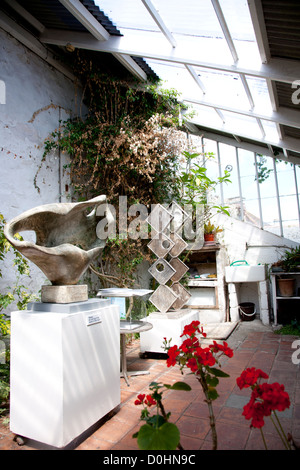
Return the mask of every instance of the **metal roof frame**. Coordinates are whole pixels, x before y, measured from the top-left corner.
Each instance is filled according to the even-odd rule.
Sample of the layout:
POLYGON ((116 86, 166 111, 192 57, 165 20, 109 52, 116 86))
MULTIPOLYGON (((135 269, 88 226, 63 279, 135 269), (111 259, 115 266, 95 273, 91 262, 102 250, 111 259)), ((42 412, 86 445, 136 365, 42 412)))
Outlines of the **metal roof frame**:
MULTIPOLYGON (((35 30, 35 48, 40 49, 39 43, 50 46, 64 46, 71 45, 76 48, 111 54, 136 77, 145 82, 152 70, 146 64, 154 60, 177 67, 183 67, 198 85, 199 94, 195 96, 183 96, 183 101, 207 109, 212 108, 216 113, 216 122, 207 126, 200 118, 191 120, 189 128, 195 133, 214 136, 217 141, 228 140, 267 149, 266 153, 272 155, 274 147, 285 158, 291 161, 300 161, 300 105, 292 103, 293 87, 300 88, 300 34, 297 27, 300 22, 300 5, 294 0, 273 3, 269 0, 248 0, 249 12, 261 61, 257 64, 249 61, 247 57, 240 57, 235 46, 235 42, 221 5, 221 0, 210 0, 233 62, 219 60, 213 56, 209 61, 203 51, 188 50, 184 48, 168 24, 168 18, 163 18, 157 7, 159 0, 140 0, 146 10, 157 26, 158 30, 127 29, 121 33, 105 27, 110 21, 105 11, 100 10, 93 0, 56 0, 45 4, 60 5, 82 25, 82 29, 69 27, 62 29, 59 20, 54 28, 45 25, 32 9, 33 4, 39 4, 38 0, 9 0, 10 7, 35 30), (216 102, 207 97, 205 83, 197 72, 197 68, 215 72, 236 74, 240 79, 249 106, 242 107, 216 102), (252 77, 263 79, 266 83, 272 110, 260 110, 247 82, 252 77), (257 125, 257 137, 253 138, 248 132, 227 122, 228 113, 242 119, 249 118, 257 125), (291 33, 296 45, 299 44, 299 54, 295 45, 289 55, 284 35, 287 31, 291 33), (276 126, 278 138, 268 137, 265 131, 267 121, 276 126), (276 24, 280 21, 280 29, 276 24), (27 8, 32 2, 31 9, 27 8)), ((13 29, 12 19, 1 13, 0 26, 13 29)), ((22 24, 15 27, 22 36, 22 24)))

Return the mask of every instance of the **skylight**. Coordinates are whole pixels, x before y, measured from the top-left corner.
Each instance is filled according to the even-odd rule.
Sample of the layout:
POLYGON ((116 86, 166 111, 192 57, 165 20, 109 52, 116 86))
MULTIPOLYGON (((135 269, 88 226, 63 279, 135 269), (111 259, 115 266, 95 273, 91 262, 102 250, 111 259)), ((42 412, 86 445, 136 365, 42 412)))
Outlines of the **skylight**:
POLYGON ((193 123, 205 125, 253 138, 258 136, 263 139, 269 138, 270 142, 277 143, 279 139, 276 124, 256 116, 260 112, 263 118, 273 113, 266 79, 255 73, 261 67, 261 60, 255 37, 247 0, 189 0, 185 2, 179 0, 94 0, 100 9, 114 22, 123 35, 122 41, 131 53, 142 57, 162 81, 162 87, 176 89, 180 94, 180 99, 186 102, 197 111, 193 123))

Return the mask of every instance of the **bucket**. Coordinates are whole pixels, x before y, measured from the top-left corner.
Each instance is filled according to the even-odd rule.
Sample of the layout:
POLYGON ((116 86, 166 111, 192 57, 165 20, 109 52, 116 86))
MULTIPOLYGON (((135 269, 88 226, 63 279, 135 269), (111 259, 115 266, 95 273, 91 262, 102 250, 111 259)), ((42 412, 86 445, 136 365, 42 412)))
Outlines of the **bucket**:
POLYGON ((239 305, 240 315, 242 320, 245 321, 250 321, 254 320, 256 312, 255 305, 255 304, 250 302, 246 302, 244 303, 240 303, 239 305))

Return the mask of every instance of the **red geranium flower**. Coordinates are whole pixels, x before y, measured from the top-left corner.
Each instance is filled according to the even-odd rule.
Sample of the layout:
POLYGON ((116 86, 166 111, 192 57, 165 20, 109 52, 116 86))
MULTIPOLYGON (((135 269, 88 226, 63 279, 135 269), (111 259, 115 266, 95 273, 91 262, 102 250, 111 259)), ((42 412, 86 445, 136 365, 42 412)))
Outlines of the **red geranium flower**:
POLYGON ((143 403, 145 396, 145 394, 140 394, 137 396, 137 400, 135 400, 134 404, 137 405, 139 405, 143 403))
POLYGON ((252 368, 248 368, 243 371, 240 377, 237 378, 237 385, 238 385, 240 389, 246 388, 252 386, 256 384, 258 379, 261 378, 268 378, 268 375, 260 369, 255 369, 253 366, 252 368))
POLYGON ((189 324, 184 326, 183 332, 181 336, 181 337, 187 335, 187 336, 191 336, 195 334, 196 332, 200 333, 200 331, 198 327, 200 324, 200 322, 198 321, 193 321, 189 324))
POLYGON ((213 366, 216 362, 216 361, 209 347, 205 348, 198 347, 195 354, 199 362, 204 366, 213 366))
POLYGON ((147 395, 145 400, 144 403, 148 406, 150 407, 151 406, 156 404, 156 400, 153 400, 155 399, 151 396, 153 395, 147 395))
POLYGON ((176 365, 176 359, 180 352, 177 347, 177 345, 174 345, 168 349, 168 357, 166 362, 168 367, 176 365))
POLYGON ((180 348, 184 353, 193 352, 194 349, 198 347, 199 347, 199 342, 197 338, 195 337, 193 338, 188 338, 185 340, 183 342, 180 347, 180 348))
POLYGON ((223 341, 223 344, 220 344, 215 341, 214 340, 212 345, 210 345, 210 347, 212 352, 216 353, 221 352, 230 358, 233 357, 233 350, 229 347, 228 346, 227 342, 223 341))

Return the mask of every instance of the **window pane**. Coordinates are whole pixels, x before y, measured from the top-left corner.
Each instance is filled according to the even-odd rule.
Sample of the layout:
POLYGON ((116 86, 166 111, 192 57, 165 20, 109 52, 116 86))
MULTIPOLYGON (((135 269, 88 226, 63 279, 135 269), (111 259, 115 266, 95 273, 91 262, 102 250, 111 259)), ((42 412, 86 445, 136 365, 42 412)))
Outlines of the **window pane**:
POLYGON ((259 207, 257 186, 254 155, 253 152, 247 151, 239 148, 239 166, 240 170, 241 190, 243 199, 244 209, 244 220, 253 223, 258 226, 260 226, 260 216, 259 207))
POLYGON ((219 146, 221 166, 221 174, 223 175, 226 170, 230 172, 230 177, 231 183, 226 183, 222 184, 223 188, 224 202, 227 204, 231 204, 233 199, 240 198, 239 192, 238 175, 236 156, 236 151, 235 147, 224 144, 220 144, 219 146))
POLYGON ((293 165, 292 164, 281 161, 277 161, 276 164, 277 177, 278 181, 279 195, 289 195, 296 194, 295 182, 294 175, 293 165))
POLYGON ((261 155, 256 155, 257 167, 257 176, 259 184, 259 189, 261 200, 263 227, 265 229, 280 236, 280 224, 278 207, 273 160, 272 158, 261 155))

